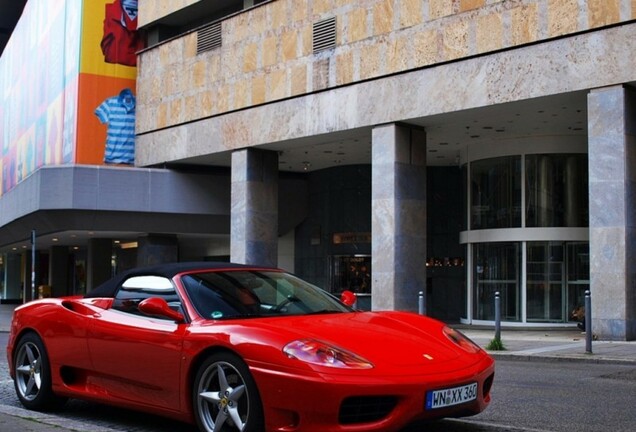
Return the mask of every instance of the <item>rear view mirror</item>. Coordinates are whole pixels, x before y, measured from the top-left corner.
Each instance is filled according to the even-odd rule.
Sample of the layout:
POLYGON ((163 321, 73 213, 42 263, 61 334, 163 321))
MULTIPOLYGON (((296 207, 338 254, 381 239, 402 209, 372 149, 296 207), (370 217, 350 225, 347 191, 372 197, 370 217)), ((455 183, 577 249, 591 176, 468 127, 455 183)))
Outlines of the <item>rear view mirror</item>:
POLYGON ((169 307, 168 303, 163 298, 157 297, 152 297, 144 300, 140 302, 138 306, 138 310, 144 314, 164 317, 175 321, 179 323, 184 322, 184 316, 180 313, 176 311, 169 307))
POLYGON ((340 298, 341 302, 350 307, 353 307, 357 300, 357 296, 351 291, 347 290, 344 291, 343 291, 340 298))

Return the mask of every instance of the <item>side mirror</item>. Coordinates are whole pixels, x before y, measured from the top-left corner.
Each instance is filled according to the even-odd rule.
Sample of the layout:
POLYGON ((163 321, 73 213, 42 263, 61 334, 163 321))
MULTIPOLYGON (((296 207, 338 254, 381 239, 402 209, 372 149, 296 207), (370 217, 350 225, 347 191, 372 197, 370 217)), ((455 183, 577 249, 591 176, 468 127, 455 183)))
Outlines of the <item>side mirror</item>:
POLYGON ((343 291, 340 298, 341 302, 350 307, 353 307, 357 300, 357 296, 351 291, 347 290, 344 291, 343 291))
POLYGON ((184 316, 180 313, 170 308, 167 302, 163 298, 157 297, 152 297, 142 300, 138 305, 138 310, 143 313, 148 315, 152 315, 165 317, 180 323, 184 321, 184 316))

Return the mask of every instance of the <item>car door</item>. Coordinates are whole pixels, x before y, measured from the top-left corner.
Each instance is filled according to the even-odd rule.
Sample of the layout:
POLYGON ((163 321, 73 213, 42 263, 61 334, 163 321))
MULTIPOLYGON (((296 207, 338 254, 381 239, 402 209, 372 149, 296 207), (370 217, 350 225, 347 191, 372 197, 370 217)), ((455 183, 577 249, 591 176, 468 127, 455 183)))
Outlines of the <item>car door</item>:
POLYGON ((119 289, 110 309, 104 311, 99 319, 94 320, 89 330, 88 345, 95 372, 91 379, 91 383, 96 389, 106 391, 110 397, 154 407, 176 411, 180 410, 180 389, 182 380, 181 355, 186 324, 163 318, 144 315, 136 308, 140 301, 150 297, 162 297, 174 308, 180 308, 180 300, 171 281, 165 278, 154 276, 135 276, 125 281, 119 289))

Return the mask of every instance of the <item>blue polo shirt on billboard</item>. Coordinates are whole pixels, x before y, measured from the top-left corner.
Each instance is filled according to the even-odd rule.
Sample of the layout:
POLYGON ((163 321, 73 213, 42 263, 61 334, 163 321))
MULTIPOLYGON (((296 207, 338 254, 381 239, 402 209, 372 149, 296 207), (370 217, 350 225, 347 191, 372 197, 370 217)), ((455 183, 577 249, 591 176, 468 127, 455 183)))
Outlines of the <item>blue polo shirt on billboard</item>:
POLYGON ((99 119, 102 124, 108 124, 104 162, 116 164, 134 164, 135 142, 135 98, 131 90, 127 88, 122 90, 118 96, 108 98, 101 103, 95 110, 95 114, 99 119))

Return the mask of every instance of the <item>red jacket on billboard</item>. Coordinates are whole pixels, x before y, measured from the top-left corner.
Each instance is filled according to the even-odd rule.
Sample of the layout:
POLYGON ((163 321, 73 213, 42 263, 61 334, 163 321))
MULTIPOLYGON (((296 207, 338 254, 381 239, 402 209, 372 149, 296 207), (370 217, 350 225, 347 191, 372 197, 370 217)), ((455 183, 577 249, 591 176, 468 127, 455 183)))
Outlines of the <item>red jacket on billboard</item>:
POLYGON ((101 43, 101 48, 104 55, 105 62, 125 65, 130 66, 136 66, 136 52, 143 48, 143 42, 137 30, 137 0, 114 0, 114 2, 105 6, 104 33, 101 43))

